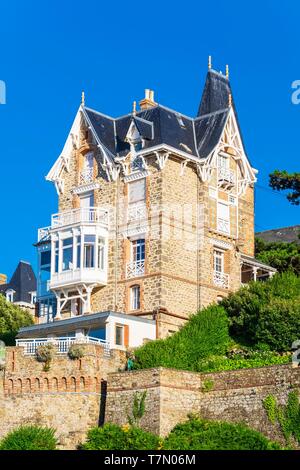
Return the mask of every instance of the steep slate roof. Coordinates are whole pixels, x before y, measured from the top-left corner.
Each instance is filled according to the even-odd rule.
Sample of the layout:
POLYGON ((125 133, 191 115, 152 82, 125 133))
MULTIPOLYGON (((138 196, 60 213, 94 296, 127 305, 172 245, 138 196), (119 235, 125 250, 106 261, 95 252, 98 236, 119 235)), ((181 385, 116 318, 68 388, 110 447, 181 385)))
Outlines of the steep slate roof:
MULTIPOLYGON (((197 117, 191 118, 158 104, 147 109, 138 111, 135 116, 133 113, 114 119, 89 108, 84 109, 96 133, 99 140, 113 158, 127 155, 130 147, 125 139, 131 123, 133 120, 145 143, 144 149, 166 144, 178 150, 183 151, 201 159, 206 158, 218 143, 224 128, 229 111, 229 95, 231 91, 229 80, 220 73, 209 69, 197 117)), ((232 99, 233 108, 236 115, 234 104, 232 99)))
POLYGON ((36 291, 37 286, 36 277, 30 264, 24 261, 20 261, 9 283, 0 285, 0 293, 4 294, 8 289, 12 289, 15 291, 14 298, 15 303, 20 301, 30 303, 31 301, 31 297, 30 292, 36 291))
POLYGON ((300 233, 300 225, 296 225, 294 226, 286 227, 282 228, 274 229, 255 233, 257 237, 262 239, 267 242, 284 242, 288 243, 295 242, 300 245, 300 239, 297 237, 300 233))

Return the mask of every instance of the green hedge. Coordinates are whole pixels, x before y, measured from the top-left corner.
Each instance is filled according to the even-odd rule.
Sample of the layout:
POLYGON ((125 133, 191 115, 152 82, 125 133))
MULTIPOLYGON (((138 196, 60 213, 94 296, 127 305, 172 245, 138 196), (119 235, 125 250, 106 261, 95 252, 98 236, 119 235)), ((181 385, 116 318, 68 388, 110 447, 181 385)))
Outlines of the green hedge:
POLYGON ((51 428, 36 426, 23 426, 11 432, 0 441, 0 450, 56 450, 57 441, 55 437, 55 431, 51 428))
POLYGON ((187 422, 176 425, 164 442, 163 448, 167 450, 276 450, 280 449, 279 444, 270 441, 262 434, 241 424, 232 424, 224 422, 218 422, 208 421, 197 418, 190 418, 187 422))
POLYGON ((150 342, 139 348, 135 352, 135 368, 148 368, 161 366, 178 368, 179 369, 194 370, 198 361, 212 354, 217 355, 225 354, 230 341, 228 330, 228 320, 224 308, 214 305, 203 310, 197 314, 191 317, 190 321, 185 324, 178 332, 166 339, 150 342))
POLYGON ((284 273, 276 276, 266 282, 253 282, 238 291, 222 301, 222 306, 226 309, 230 324, 230 334, 235 340, 255 346, 264 343, 271 349, 278 351, 290 351, 293 340, 299 339, 300 315, 300 278, 291 273, 284 273))
POLYGON ((127 425, 121 427, 114 424, 108 423, 101 427, 92 428, 88 433, 86 442, 80 446, 80 450, 154 450, 158 449, 160 445, 160 441, 159 437, 151 433, 144 431, 139 428, 127 425))

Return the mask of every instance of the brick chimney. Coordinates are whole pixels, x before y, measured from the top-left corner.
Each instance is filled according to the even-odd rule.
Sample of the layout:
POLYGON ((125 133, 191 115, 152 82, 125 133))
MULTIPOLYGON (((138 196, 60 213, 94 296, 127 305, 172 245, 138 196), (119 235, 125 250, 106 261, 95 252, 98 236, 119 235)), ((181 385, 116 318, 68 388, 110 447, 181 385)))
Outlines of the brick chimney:
POLYGON ((158 103, 155 103, 154 98, 154 91, 149 89, 145 89, 145 98, 139 102, 140 109, 142 110, 150 108, 156 105, 158 103))
POLYGON ((5 274, 1 274, 0 272, 0 285, 6 284, 7 282, 7 276, 5 274))

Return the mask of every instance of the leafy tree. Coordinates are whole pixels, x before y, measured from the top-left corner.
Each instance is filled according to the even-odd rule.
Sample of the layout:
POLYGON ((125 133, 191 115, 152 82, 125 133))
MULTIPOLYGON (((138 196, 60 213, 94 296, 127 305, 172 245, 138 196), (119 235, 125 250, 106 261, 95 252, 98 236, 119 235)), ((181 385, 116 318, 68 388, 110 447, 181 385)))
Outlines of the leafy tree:
POLYGON ((51 428, 36 426, 22 426, 17 429, 11 432, 1 440, 0 445, 0 450, 56 450, 57 441, 55 437, 55 431, 51 428))
POLYGON ((275 170, 270 176, 269 185, 275 190, 280 191, 291 190, 287 195, 287 199, 291 204, 298 205, 300 204, 300 173, 288 173, 287 171, 283 171, 275 170))
POLYGON ((272 266, 278 270, 278 272, 293 271, 296 275, 300 276, 300 245, 295 242, 290 243, 284 242, 266 242, 260 238, 256 238, 255 245, 256 257, 263 262, 272 266))
POLYGON ((164 442, 163 448, 167 450, 280 450, 279 444, 269 441, 265 436, 243 424, 234 424, 223 422, 208 421, 195 417, 191 417, 188 421, 184 423, 176 425, 164 442))
POLYGON ((300 317, 300 278, 292 273, 288 273, 278 274, 271 279, 263 283, 257 282, 248 283, 249 285, 230 295, 222 301, 222 305, 225 309, 229 318, 230 325, 229 330, 231 335, 235 340, 249 345, 256 346, 262 343, 266 344, 271 349, 278 351, 290 351, 293 340, 299 339, 300 317))
POLYGON ((15 338, 17 333, 20 328, 33 324, 33 318, 30 312, 22 310, 20 307, 11 303, 7 302, 3 295, 0 295, 0 340, 2 340, 8 345, 14 345, 15 338))

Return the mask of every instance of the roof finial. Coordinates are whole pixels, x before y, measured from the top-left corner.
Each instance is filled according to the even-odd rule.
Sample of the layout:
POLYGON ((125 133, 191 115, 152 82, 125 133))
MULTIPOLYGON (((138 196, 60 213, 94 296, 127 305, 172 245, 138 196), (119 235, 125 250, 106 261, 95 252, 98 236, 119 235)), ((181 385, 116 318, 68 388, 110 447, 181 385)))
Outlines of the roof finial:
POLYGON ((133 110, 132 111, 133 115, 136 115, 136 101, 133 101, 133 110))
POLYGON ((82 106, 85 106, 85 92, 83 91, 82 90, 81 101, 82 106))
POLYGON ((226 64, 226 78, 229 79, 229 66, 230 65, 226 64))
POLYGON ((228 98, 228 104, 230 108, 232 105, 232 95, 233 94, 229 93, 228 98))
POLYGON ((212 67, 212 58, 210 54, 208 57, 208 69, 210 70, 212 67))

